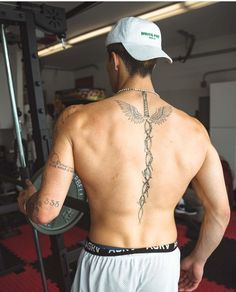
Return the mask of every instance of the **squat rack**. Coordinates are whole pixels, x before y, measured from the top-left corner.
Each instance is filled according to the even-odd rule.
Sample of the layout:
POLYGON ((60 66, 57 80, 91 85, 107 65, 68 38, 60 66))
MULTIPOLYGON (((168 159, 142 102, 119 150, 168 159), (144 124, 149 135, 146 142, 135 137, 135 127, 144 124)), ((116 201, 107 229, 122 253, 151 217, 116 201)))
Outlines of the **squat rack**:
POLYGON ((64 9, 45 5, 38 6, 34 4, 30 5, 26 3, 20 3, 19 5, 15 4, 0 4, 0 22, 6 25, 18 25, 20 29, 23 57, 24 62, 28 96, 28 100, 30 107, 33 131, 33 138, 35 142, 37 157, 36 168, 42 167, 46 161, 51 143, 51 139, 48 134, 45 113, 45 109, 40 71, 39 61, 37 52, 36 27, 38 27, 48 32, 55 33, 61 39, 65 38, 66 26, 65 12, 64 9))

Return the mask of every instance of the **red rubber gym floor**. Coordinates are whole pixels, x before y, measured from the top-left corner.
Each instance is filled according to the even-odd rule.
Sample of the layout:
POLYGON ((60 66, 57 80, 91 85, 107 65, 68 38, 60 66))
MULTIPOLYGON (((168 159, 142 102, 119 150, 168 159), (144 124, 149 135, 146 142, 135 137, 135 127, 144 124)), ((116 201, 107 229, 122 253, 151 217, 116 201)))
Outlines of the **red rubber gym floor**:
MULTIPOLYGON (((0 276, 0 292, 43 292, 35 248, 33 238, 32 229, 30 225, 25 224, 16 228, 20 231, 20 234, 0 241, 0 248, 3 256, 7 261, 9 265, 19 262, 24 267, 18 273, 13 272, 0 276)), ((236 291, 236 211, 232 211, 230 223, 223 239, 220 245, 213 254, 206 264, 204 274, 204 278, 196 292, 231 292, 236 291)), ((40 234, 40 240, 47 275, 49 292, 60 292, 59 285, 52 259, 50 247, 50 241, 48 236, 40 234)), ((177 221, 178 231, 178 240, 182 255, 183 256, 187 255, 193 248, 196 242, 195 238, 191 234, 191 226, 184 221, 177 221)), ((86 237, 87 232, 79 227, 75 227, 64 234, 64 241, 67 248, 75 247, 78 243, 86 237)))

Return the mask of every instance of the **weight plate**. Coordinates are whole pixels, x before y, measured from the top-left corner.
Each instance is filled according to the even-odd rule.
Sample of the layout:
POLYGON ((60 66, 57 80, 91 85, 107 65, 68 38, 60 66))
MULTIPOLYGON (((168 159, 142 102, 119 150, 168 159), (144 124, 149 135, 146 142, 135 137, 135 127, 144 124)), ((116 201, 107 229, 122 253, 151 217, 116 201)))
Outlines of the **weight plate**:
MULTIPOLYGON (((88 211, 88 207, 86 194, 83 186, 80 179, 77 175, 74 175, 64 204, 58 216, 54 220, 47 224, 36 224, 30 220, 33 226, 40 232, 44 234, 51 235, 57 235, 63 233, 68 230, 72 228, 75 224, 79 222, 87 211, 88 211), (68 207, 67 204, 67 198, 68 200, 68 207)), ((43 170, 41 169, 33 176, 32 181, 38 191, 40 187, 42 178, 43 170)))

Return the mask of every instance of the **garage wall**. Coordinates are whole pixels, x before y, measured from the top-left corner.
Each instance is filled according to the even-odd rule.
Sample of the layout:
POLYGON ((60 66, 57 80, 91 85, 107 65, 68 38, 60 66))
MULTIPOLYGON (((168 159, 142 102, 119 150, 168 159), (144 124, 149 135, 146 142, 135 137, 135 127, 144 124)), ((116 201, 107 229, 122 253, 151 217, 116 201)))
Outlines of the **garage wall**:
MULTIPOLYGON (((219 153, 221 155, 228 161, 234 174, 236 174, 236 117, 235 113, 236 109, 236 81, 232 82, 224 82, 211 84, 210 91, 210 132, 212 141, 219 153)), ((235 185, 236 187, 236 180, 235 185)))
MULTIPOLYGON (((236 71, 218 73, 209 75, 207 78, 208 84, 208 88, 201 88, 201 81, 205 72, 236 67, 236 51, 231 53, 215 55, 188 60, 184 63, 176 62, 170 65, 161 63, 159 67, 159 73, 157 69, 154 75, 154 79, 161 85, 159 86, 161 95, 165 97, 165 99, 171 102, 176 106, 186 111, 190 114, 193 114, 197 109, 199 96, 209 96, 209 84, 213 82, 236 80, 236 71)), ((201 41, 196 41, 192 55, 201 53, 214 51, 229 48, 236 47, 236 34, 232 35, 228 35, 201 41)), ((184 46, 178 46, 178 47, 167 49, 167 52, 173 57, 183 56, 185 51, 184 46)))
POLYGON ((75 79, 76 79, 88 76, 94 76, 94 87, 98 88, 102 88, 105 90, 106 94, 106 96, 110 96, 112 93, 112 91, 109 82, 108 76, 106 70, 106 62, 104 61, 102 61, 96 64, 90 65, 87 67, 80 70, 75 71, 74 73, 75 79))
POLYGON ((47 104, 48 103, 53 103, 55 95, 56 90, 61 90, 73 88, 75 87, 75 81, 74 72, 72 71, 66 71, 55 69, 43 69, 41 72, 41 76, 43 84, 43 88, 46 95, 47 104))

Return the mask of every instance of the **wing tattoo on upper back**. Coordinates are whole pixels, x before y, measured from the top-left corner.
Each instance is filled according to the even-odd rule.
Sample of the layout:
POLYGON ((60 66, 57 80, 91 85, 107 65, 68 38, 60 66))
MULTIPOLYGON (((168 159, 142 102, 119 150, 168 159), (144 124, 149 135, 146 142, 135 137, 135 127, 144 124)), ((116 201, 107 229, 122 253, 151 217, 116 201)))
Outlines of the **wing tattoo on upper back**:
POLYGON ((153 123, 160 125, 160 124, 164 123, 167 119, 167 117, 171 114, 172 110, 172 107, 170 106, 164 106, 162 107, 161 107, 152 114, 150 118, 150 122, 153 123))
POLYGON ((135 123, 140 123, 144 122, 144 118, 142 114, 140 113, 136 107, 129 104, 123 101, 117 100, 116 101, 125 115, 127 116, 129 120, 135 123))

